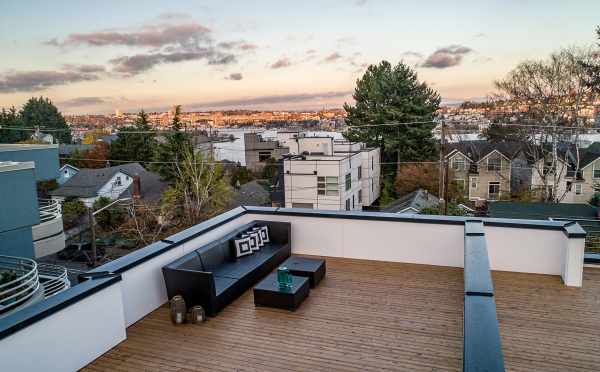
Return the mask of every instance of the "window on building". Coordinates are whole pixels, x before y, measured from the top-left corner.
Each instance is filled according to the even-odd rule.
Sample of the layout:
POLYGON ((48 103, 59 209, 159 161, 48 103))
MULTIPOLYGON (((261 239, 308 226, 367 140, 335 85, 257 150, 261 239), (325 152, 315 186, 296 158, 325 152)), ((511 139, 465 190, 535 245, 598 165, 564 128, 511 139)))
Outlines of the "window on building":
POLYGON ((576 185, 575 183, 575 194, 577 195, 581 195, 582 193, 582 185, 581 183, 577 183, 576 185))
POLYGON ((478 185, 478 181, 477 177, 471 177, 470 180, 470 188, 474 190, 476 190, 478 185))
POLYGON ((355 197, 356 196, 352 195, 352 209, 355 209, 355 197))
POLYGON ((292 203, 292 208, 302 208, 313 209, 313 204, 311 203, 292 203))
POLYGON ((596 168, 596 165, 594 165, 593 174, 593 178, 600 178, 600 169, 596 168))
POLYGON ((265 162, 272 157, 272 155, 270 151, 259 151, 258 156, 259 158, 259 162, 265 162))
POLYGON ((362 190, 359 190, 358 193, 358 202, 361 203, 362 203, 362 190))
POLYGON ((495 154, 488 157, 487 162, 487 170, 490 171, 499 171, 501 170, 502 160, 500 156, 500 155, 495 154))
POLYGON ((372 158, 371 161, 371 167, 373 171, 374 169, 374 158, 372 158))
POLYGON ((461 156, 456 156, 452 161, 452 169, 456 171, 461 171, 465 170, 465 159, 461 156))
POLYGON ((350 199, 347 199, 345 203, 345 208, 348 212, 350 209, 350 199))
POLYGON ((362 178, 362 166, 359 166, 358 169, 358 179, 361 180, 362 178))
POLYGON ((318 195, 335 196, 339 195, 339 182, 338 177, 323 177, 319 176, 321 177, 317 177, 317 183, 318 195))
POLYGON ((491 200, 496 200, 499 198, 500 194, 500 182, 489 182, 488 187, 488 199, 491 200))
POLYGON ((68 170, 64 170, 64 174, 67 175, 68 174, 68 170))
POLYGON ((352 188, 352 180, 351 173, 347 173, 345 177, 345 190, 348 191, 352 188))
POLYGON ((117 186, 121 186, 122 184, 121 176, 117 176, 114 184, 117 186))

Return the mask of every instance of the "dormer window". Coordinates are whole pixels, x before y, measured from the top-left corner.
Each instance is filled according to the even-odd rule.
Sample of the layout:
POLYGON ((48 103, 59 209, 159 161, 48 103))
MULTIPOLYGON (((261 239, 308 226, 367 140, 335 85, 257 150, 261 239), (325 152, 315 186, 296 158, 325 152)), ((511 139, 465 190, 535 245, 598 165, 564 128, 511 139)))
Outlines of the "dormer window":
POLYGON ((117 176, 115 181, 115 185, 117 186, 121 186, 122 185, 121 176, 117 176))
POLYGON ((456 156, 452 161, 452 169, 456 171, 461 171, 465 170, 465 161, 464 157, 460 156, 456 156))
POLYGON ((501 169, 501 163, 502 165, 501 157, 498 155, 493 155, 487 158, 487 170, 490 171, 500 171, 501 169))

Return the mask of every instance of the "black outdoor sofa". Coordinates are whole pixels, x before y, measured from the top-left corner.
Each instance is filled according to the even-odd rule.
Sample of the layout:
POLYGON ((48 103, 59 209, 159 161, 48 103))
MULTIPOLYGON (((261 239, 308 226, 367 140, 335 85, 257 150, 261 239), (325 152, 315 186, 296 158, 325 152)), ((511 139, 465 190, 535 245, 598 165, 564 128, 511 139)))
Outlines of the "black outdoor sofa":
POLYGON ((256 284, 259 280, 272 271, 291 255, 291 224, 286 222, 254 221, 237 229, 218 239, 202 246, 162 268, 164 278, 169 299, 176 295, 182 295, 188 308, 197 305, 201 305, 209 316, 214 316, 226 306, 256 284), (233 253, 232 247, 235 237, 253 227, 268 225, 270 241, 253 254, 238 258, 233 253))

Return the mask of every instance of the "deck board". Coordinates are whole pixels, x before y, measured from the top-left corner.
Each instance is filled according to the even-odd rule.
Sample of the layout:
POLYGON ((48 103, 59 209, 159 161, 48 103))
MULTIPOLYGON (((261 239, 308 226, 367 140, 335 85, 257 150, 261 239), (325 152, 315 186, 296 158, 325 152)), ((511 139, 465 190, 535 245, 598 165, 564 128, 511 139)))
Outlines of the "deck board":
POLYGON ((462 269, 429 266, 327 258, 327 276, 295 312, 254 306, 252 291, 248 291, 216 316, 204 324, 174 326, 170 323, 168 308, 164 305, 127 330, 128 339, 88 366, 85 370, 94 371, 239 371, 379 371, 460 370, 462 366, 462 269))
MULTIPOLYGON (((200 325, 175 326, 170 323, 168 307, 164 306, 153 312, 127 330, 128 339, 86 367, 86 371, 351 371, 458 371, 462 369, 463 273, 461 269, 397 263, 327 258, 327 276, 296 312, 254 306, 251 289, 223 310, 219 315, 200 325)), ((584 288, 578 289, 564 287, 557 276, 494 272, 493 277, 506 369, 510 371, 600 371, 600 269, 585 269, 584 288)))

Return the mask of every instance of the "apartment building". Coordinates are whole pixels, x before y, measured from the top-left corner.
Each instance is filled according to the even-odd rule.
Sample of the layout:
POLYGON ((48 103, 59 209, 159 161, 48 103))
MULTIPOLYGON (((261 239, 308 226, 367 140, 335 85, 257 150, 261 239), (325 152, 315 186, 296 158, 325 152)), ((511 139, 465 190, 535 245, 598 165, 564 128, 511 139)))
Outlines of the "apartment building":
POLYGON ((268 160, 272 158, 277 160, 281 159, 283 155, 289 152, 288 148, 280 145, 279 141, 273 140, 265 140, 257 133, 245 133, 244 137, 245 159, 246 167, 253 172, 258 172, 262 171, 268 160))
POLYGON ((283 160, 285 207, 337 210, 361 210, 363 206, 371 205, 379 196, 380 158, 378 148, 365 148, 362 144, 336 140, 330 137, 314 137, 297 136, 288 138, 286 142, 290 150, 290 154, 286 155, 283 160))

